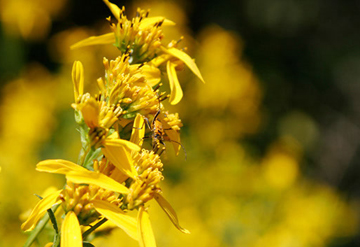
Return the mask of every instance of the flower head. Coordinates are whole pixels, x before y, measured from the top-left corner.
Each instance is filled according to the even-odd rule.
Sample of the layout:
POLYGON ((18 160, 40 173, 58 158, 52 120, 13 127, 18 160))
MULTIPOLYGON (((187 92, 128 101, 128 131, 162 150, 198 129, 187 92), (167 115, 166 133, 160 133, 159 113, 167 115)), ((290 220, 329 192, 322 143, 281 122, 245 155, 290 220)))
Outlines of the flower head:
MULTIPOLYGON (((172 41, 166 47, 162 43, 163 36, 162 26, 167 25, 172 25, 176 24, 164 17, 149 17, 149 10, 145 11, 137 8, 136 16, 130 20, 124 15, 125 7, 120 8, 107 0, 104 1, 116 19, 117 23, 111 23, 110 25, 112 32, 104 35, 90 37, 77 43, 72 46, 73 49, 89 45, 106 44, 114 44, 120 51, 122 55, 128 54, 128 58, 131 63, 141 63, 149 73, 145 72, 150 77, 146 82, 151 86, 155 86, 161 79, 158 67, 162 64, 166 63, 166 71, 170 86, 170 103, 174 105, 178 103, 182 99, 183 93, 177 75, 176 71, 181 70, 185 65, 203 82, 205 82, 197 66, 191 57, 182 50, 177 48, 179 43, 183 37, 176 41, 172 41)), ((111 22, 111 17, 107 18, 111 22)))
POLYGON ((111 18, 107 18, 110 22, 110 26, 113 32, 111 33, 95 37, 91 37, 79 42, 72 46, 72 48, 78 48, 83 46, 99 44, 113 44, 123 53, 131 52, 132 56, 131 58, 133 63, 141 62, 145 62, 155 57, 157 51, 161 45, 161 40, 163 39, 162 26, 165 25, 174 25, 175 23, 162 17, 149 17, 149 10, 142 10, 138 8, 135 17, 129 20, 124 13, 125 11, 125 7, 120 8, 107 0, 103 0, 113 14, 117 22, 117 23, 111 23, 111 18))

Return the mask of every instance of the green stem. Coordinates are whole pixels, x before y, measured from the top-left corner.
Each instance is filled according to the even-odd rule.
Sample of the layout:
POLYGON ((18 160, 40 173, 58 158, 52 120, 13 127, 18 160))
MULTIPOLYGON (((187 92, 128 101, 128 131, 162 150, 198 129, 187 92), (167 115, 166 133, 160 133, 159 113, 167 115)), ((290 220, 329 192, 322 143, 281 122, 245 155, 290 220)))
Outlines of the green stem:
POLYGON ((40 232, 42 231, 49 219, 49 218, 48 214, 45 214, 43 218, 40 220, 35 228, 31 233, 23 247, 30 247, 31 245, 35 240, 40 232))
POLYGON ((89 147, 85 149, 85 147, 83 147, 80 152, 78 164, 82 166, 84 166, 85 162, 90 150, 90 147, 89 147))
POLYGON ((53 242, 53 246, 51 247, 59 247, 60 245, 60 234, 55 234, 53 242))
POLYGON ((53 209, 49 209, 47 210, 50 220, 51 221, 56 234, 57 234, 59 233, 58 228, 58 227, 54 213, 52 210, 53 209))
POLYGON ((82 234, 83 240, 85 240, 88 235, 89 235, 95 230, 107 221, 106 217, 105 219, 104 217, 103 219, 89 229, 82 234))
MULTIPOLYGON (((32 244, 36 239, 40 232, 43 230, 50 218, 49 214, 45 214, 41 220, 38 223, 35 228, 31 233, 24 245, 23 247, 30 247, 32 244)), ((60 204, 54 206, 50 209, 54 212, 55 212, 57 208, 58 208, 60 204)))

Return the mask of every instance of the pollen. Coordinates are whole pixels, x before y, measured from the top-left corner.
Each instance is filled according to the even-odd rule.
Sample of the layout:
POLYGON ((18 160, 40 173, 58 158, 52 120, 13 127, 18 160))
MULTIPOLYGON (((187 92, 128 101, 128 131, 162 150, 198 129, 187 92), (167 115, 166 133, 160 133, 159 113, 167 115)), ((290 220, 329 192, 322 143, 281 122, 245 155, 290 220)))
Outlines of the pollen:
POLYGON ((81 185, 72 183, 68 181, 66 185, 64 190, 60 193, 59 197, 62 201, 62 206, 65 212, 73 211, 77 216, 81 225, 88 225, 98 219, 100 215, 94 208, 92 204, 92 200, 101 200, 109 202, 119 207, 122 205, 122 202, 115 193, 116 192, 109 191, 94 185, 81 185))
POLYGON ((126 203, 128 204, 128 208, 131 209, 135 208, 145 203, 153 198, 156 193, 160 193, 161 190, 158 184, 164 178, 161 172, 164 165, 161 163, 160 156, 151 151, 143 149, 140 153, 135 153, 133 157, 134 158, 135 166, 137 170, 140 175, 131 182, 130 188, 130 192, 126 199, 126 203))
POLYGON ((180 129, 183 125, 180 118, 178 113, 172 113, 170 114, 165 114, 164 121, 167 122, 170 127, 174 130, 179 131, 180 129))
POLYGON ((161 45, 161 41, 164 36, 162 30, 162 25, 164 22, 165 18, 160 19, 155 22, 150 22, 148 17, 149 15, 149 10, 146 11, 139 8, 137 9, 136 16, 130 20, 124 15, 125 8, 120 9, 120 17, 116 25, 111 22, 111 27, 115 35, 115 46, 123 53, 131 52, 132 61, 133 63, 142 62, 148 61, 155 57, 156 51, 161 45))

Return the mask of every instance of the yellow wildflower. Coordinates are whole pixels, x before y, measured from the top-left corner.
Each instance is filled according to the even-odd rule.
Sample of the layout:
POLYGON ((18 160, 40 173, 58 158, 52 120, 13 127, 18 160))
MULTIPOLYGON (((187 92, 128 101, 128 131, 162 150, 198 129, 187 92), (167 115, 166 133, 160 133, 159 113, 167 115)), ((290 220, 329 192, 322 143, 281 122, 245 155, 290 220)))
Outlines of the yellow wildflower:
POLYGON ((95 172, 89 171, 79 166, 68 161, 58 160, 51 160, 40 162, 37 166, 37 170, 55 173, 65 174, 68 181, 65 189, 53 193, 46 197, 37 204, 27 221, 21 226, 24 231, 32 230, 48 209, 61 201, 66 215, 62 228, 61 246, 68 246, 69 243, 77 244, 82 242, 81 232, 79 235, 80 225, 87 225, 99 219, 102 215, 124 230, 130 237, 146 243, 153 237, 151 229, 148 222, 143 218, 144 203, 154 197, 155 197, 164 210, 178 229, 185 233, 190 233, 179 226, 176 214, 169 204, 160 196, 160 189, 156 185, 162 178, 161 174, 158 169, 162 167, 161 163, 158 156, 152 153, 145 152, 136 157, 136 161, 139 172, 143 171, 140 176, 135 178, 131 183, 129 191, 120 183, 124 181, 124 176, 119 182, 115 181, 116 175, 116 167, 111 165, 104 159, 100 162, 95 161, 94 166, 95 172), (122 207, 129 209, 139 208, 139 214, 137 224, 135 219, 129 216, 119 208, 122 207), (127 195, 124 202, 118 197, 116 193, 127 195), (144 185, 147 190, 142 190, 144 185), (138 184, 139 181, 145 185, 138 184))
MULTIPOLYGON (((163 165, 160 159, 161 152, 165 149, 164 141, 172 141, 177 154, 181 146, 179 131, 182 124, 177 114, 169 114, 160 102, 169 97, 165 92, 160 92, 161 82, 161 66, 165 61, 170 84, 170 103, 175 104, 181 100, 183 94, 175 71, 187 65, 203 82, 200 72, 191 57, 177 48, 177 42, 172 42, 165 48, 161 42, 163 38, 162 25, 175 24, 163 17, 148 17, 149 11, 138 9, 136 16, 130 20, 124 15, 124 11, 108 1, 104 0, 118 22, 111 23, 112 33, 86 39, 74 45, 73 48, 89 45, 113 43, 122 53, 114 60, 103 59, 105 75, 97 80, 99 91, 96 95, 84 92, 84 68, 80 61, 74 61, 72 72, 74 102, 71 106, 75 109, 75 119, 79 126, 82 147, 77 164, 66 160, 57 159, 41 161, 37 164, 36 169, 43 172, 62 174, 66 176, 66 184, 64 188, 47 196, 38 203, 22 226, 23 230, 41 229, 46 223, 46 217, 40 221, 47 212, 53 224, 55 232, 54 245, 69 246, 82 246, 88 235, 107 220, 124 230, 131 237, 139 241, 140 246, 152 247, 156 245, 146 206, 148 201, 155 199, 176 227, 185 234, 190 232, 180 226, 175 212, 170 205, 161 195, 162 191, 159 184, 164 178, 162 173, 163 165), (145 134, 145 119, 147 121, 152 138, 153 150, 141 149, 145 134), (54 212, 61 203, 63 219, 60 236, 54 212), (128 211, 138 210, 137 218, 129 216, 128 211), (88 230, 81 232, 92 223, 88 230), (161 143, 164 148, 160 151, 161 143)), ((35 237, 40 231, 34 230, 35 237)))
POLYGON ((159 82, 159 78, 155 77, 161 72, 156 72, 148 66, 142 65, 129 65, 130 54, 124 54, 113 60, 109 61, 104 58, 105 75, 104 79, 100 78, 98 82, 102 91, 102 96, 104 99, 108 98, 109 103, 113 105, 119 105, 123 110, 121 117, 126 118, 134 118, 138 112, 143 115, 154 114, 158 111, 159 105, 159 91, 154 91, 147 81, 159 82))
MULTIPOLYGON (((99 95, 93 97, 88 93, 83 94, 83 86, 84 82, 83 73, 83 67, 81 62, 75 61, 72 74, 73 78, 75 102, 72 107, 82 114, 77 117, 77 121, 80 125, 83 121, 90 130, 84 129, 88 133, 89 145, 95 149, 104 146, 104 141, 108 136, 110 130, 116 122, 122 118, 134 118, 138 112, 145 116, 157 112, 159 107, 159 93, 146 83, 147 79, 151 80, 150 74, 146 79, 142 72, 145 66, 131 65, 128 63, 129 57, 127 53, 109 62, 105 57, 103 62, 105 67, 105 77, 98 79, 98 84, 101 90, 99 95)), ((151 70, 147 69, 145 73, 152 74, 151 70)))
MULTIPOLYGON (((161 25, 174 25, 175 23, 162 17, 148 17, 149 11, 142 10, 138 8, 136 15, 132 20, 128 20, 124 14, 125 8, 120 9, 119 7, 111 3, 107 0, 103 0, 107 5, 117 20, 117 24, 111 23, 111 28, 113 32, 99 36, 94 36, 81 41, 73 45, 72 48, 78 48, 84 46, 100 44, 113 44, 123 53, 131 52, 132 56, 132 62, 135 63, 148 61, 154 57, 155 57, 157 49, 161 46, 161 41, 163 37, 161 25)), ((111 21, 111 17, 107 20, 111 21)))
MULTIPOLYGON (((120 9, 117 5, 111 3, 107 0, 103 0, 107 5, 117 20, 117 24, 111 23, 111 28, 113 32, 99 36, 92 36, 73 45, 73 49, 89 45, 106 44, 114 44, 120 50, 122 54, 129 54, 129 60, 133 63, 143 63, 145 77, 148 78, 147 82, 150 86, 154 86, 161 81, 160 74, 158 68, 160 65, 166 62, 166 70, 168 75, 170 86, 170 103, 174 105, 178 103, 183 98, 183 93, 177 76, 176 71, 182 69, 184 64, 189 67, 192 72, 203 82, 205 82, 198 68, 193 60, 188 54, 177 48, 178 43, 182 38, 178 41, 173 41, 169 43, 167 47, 163 46, 161 42, 163 37, 161 25, 174 25, 174 23, 162 17, 148 17, 149 11, 138 9, 136 16, 130 22, 124 14, 125 8, 120 9)), ((108 20, 111 21, 110 17, 108 20)))

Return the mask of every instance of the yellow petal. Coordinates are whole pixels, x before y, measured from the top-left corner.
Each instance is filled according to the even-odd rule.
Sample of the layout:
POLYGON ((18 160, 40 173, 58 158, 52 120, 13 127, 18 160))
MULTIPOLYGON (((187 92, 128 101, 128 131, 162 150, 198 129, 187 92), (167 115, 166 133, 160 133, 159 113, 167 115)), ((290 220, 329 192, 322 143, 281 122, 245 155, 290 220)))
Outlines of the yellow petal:
POLYGON ((72 108, 73 107, 77 110, 81 111, 83 117, 85 122, 88 127, 93 128, 100 126, 99 122, 100 106, 96 99, 92 97, 90 97, 84 102, 77 104, 72 104, 72 108))
POLYGON ((119 139, 120 138, 118 132, 116 131, 114 132, 107 137, 107 138, 112 139, 119 139))
POLYGON ((63 160, 44 160, 46 161, 39 162, 36 167, 36 170, 44 172, 54 173, 61 174, 65 174, 68 180, 78 184, 84 183, 85 184, 91 184, 113 191, 126 194, 130 191, 123 185, 101 173, 90 171, 84 168, 69 161, 63 160))
POLYGON ((140 146, 142 146, 143 140, 145 134, 145 130, 144 119, 140 114, 137 114, 135 118, 133 127, 131 135, 130 142, 132 142, 140 146))
POLYGON ((203 82, 205 82, 204 81, 200 72, 197 66, 194 61, 189 55, 182 51, 176 48, 169 48, 167 49, 163 47, 160 48, 165 52, 168 53, 184 62, 197 77, 203 82))
POLYGON ((104 2, 108 7, 114 16, 119 22, 120 20, 120 15, 121 11, 119 7, 116 5, 112 3, 107 0, 103 0, 104 2))
MULTIPOLYGON (((112 140, 114 141, 107 140, 105 140, 104 148, 102 148, 102 151, 105 156, 122 172, 130 177, 134 178, 138 175, 135 169, 131 155, 131 150, 127 149, 123 144, 122 146, 120 142, 124 141, 126 140, 114 139, 112 140), (115 141, 116 140, 120 141, 117 144, 115 141)), ((136 146, 139 150, 136 152, 140 151, 140 147, 132 143, 132 145, 136 146)))
POLYGON ((75 172, 70 172, 66 174, 66 179, 74 183, 81 184, 90 184, 98 186, 102 188, 120 193, 126 194, 130 192, 129 191, 125 186, 105 175, 104 174, 90 171, 83 172, 73 171, 75 172))
POLYGON ((147 84, 151 86, 152 87, 158 84, 161 80, 161 72, 157 67, 145 64, 145 65, 142 66, 141 69, 142 74, 145 76, 147 84))
POLYGON ((107 138, 105 141, 105 145, 117 147, 123 147, 127 149, 129 151, 133 151, 137 152, 141 150, 140 146, 132 142, 126 140, 120 139, 111 138, 107 138))
POLYGON ((40 162, 36 165, 36 169, 37 171, 53 173, 62 174, 66 174, 72 171, 84 172, 88 172, 88 170, 72 162, 66 160, 56 159, 48 159, 50 160, 45 160, 40 162))
POLYGON ((141 247, 156 247, 156 243, 155 240, 150 221, 149 216, 147 212, 144 208, 143 206, 139 208, 138 217, 138 229, 140 236, 139 242, 141 247))
POLYGON ((83 246, 82 241, 82 236, 79 222, 76 215, 73 211, 69 211, 66 215, 61 228, 61 247, 81 247, 83 246))
POLYGON ((167 52, 166 54, 163 54, 154 58, 149 62, 150 66, 157 67, 158 67, 163 63, 171 58, 171 54, 170 56, 167 52))
POLYGON ((71 46, 70 49, 75 49, 86 46, 97 45, 114 44, 115 42, 115 36, 113 32, 105 34, 98 36, 92 36, 83 40, 80 41, 71 46))
MULTIPOLYGON (((127 126, 127 125, 133 121, 132 119, 128 119, 120 118, 117 123, 119 125, 123 128, 127 126)), ((111 136, 111 138, 115 138, 115 139, 120 137, 118 136, 120 135, 118 135, 114 137, 112 137, 112 135, 111 135, 110 134, 109 139, 110 137, 111 136)), ((116 133, 115 131, 114 133, 116 133)))
POLYGON ((174 105, 178 103, 179 103, 183 96, 183 92, 179 83, 175 68, 176 66, 176 64, 172 63, 169 61, 167 63, 167 72, 169 80, 170 88, 171 92, 169 100, 170 104, 174 105))
POLYGON ((92 202, 95 208, 99 213, 117 226, 123 230, 132 238, 138 241, 137 224, 136 219, 132 217, 127 215, 120 209, 113 204, 110 203, 106 201, 98 200, 97 200, 92 201, 92 202))
POLYGON ((163 113, 162 112, 159 116, 159 118, 163 126, 163 128, 166 134, 169 138, 170 139, 176 154, 177 155, 179 154, 181 147, 180 143, 181 143, 180 137, 180 133, 177 131, 172 129, 170 125, 165 121, 165 117, 163 113))
POLYGON ((175 25, 175 22, 172 21, 164 18, 164 17, 159 16, 157 17, 149 17, 142 20, 139 26, 140 29, 144 29, 155 24, 156 23, 161 22, 159 21, 164 21, 162 25, 163 26, 171 26, 175 25))
POLYGON ((125 182, 126 178, 127 180, 129 176, 123 172, 121 171, 116 167, 115 168, 111 174, 110 177, 116 181, 120 183, 121 183, 125 182))
POLYGON ((34 229, 38 221, 44 216, 48 209, 52 207, 54 205, 60 202, 58 198, 62 190, 59 190, 45 197, 36 204, 29 217, 21 226, 21 229, 25 231, 29 231, 34 229))
POLYGON ((83 95, 84 81, 84 71, 82 63, 79 61, 75 61, 73 65, 72 72, 72 79, 74 88, 74 92, 75 102, 77 102, 78 98, 83 95))
POLYGON ((182 232, 188 234, 191 232, 186 229, 181 227, 179 224, 178 218, 175 211, 170 204, 170 203, 165 200, 166 199, 159 194, 157 193, 153 196, 164 211, 168 216, 176 228, 180 230, 182 232))

